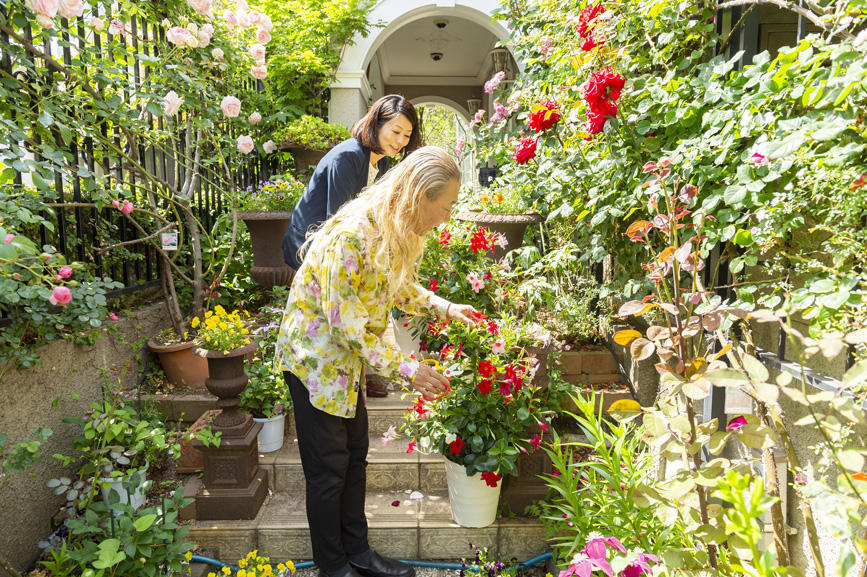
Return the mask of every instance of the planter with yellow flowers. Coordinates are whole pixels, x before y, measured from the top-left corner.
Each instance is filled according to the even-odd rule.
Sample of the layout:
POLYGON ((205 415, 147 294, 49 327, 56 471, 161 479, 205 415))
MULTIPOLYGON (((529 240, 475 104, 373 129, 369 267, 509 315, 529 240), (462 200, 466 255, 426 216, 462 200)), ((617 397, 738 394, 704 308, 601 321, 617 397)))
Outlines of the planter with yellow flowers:
POLYGON ((204 314, 204 319, 194 318, 191 326, 198 331, 196 354, 206 358, 208 363, 209 377, 205 383, 208 390, 219 399, 217 405, 220 411, 213 420, 212 430, 222 432, 222 440, 219 447, 206 447, 202 442, 194 441, 193 446, 202 452, 204 459, 204 484, 197 495, 196 512, 199 520, 234 519, 250 519, 255 517, 267 493, 268 473, 259 467, 257 437, 262 425, 253 421, 250 416, 239 411, 240 395, 249 380, 244 370, 247 355, 256 350, 257 344, 250 336, 246 314, 236 310, 228 313, 222 306, 217 306, 204 314))

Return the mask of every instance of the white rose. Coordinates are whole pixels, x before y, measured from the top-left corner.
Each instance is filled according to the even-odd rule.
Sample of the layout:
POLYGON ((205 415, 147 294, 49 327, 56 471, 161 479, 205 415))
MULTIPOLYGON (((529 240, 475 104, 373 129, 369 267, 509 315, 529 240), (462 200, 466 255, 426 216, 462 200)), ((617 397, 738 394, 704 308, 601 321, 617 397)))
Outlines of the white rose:
POLYGON ((102 32, 106 28, 105 22, 101 19, 97 17, 91 17, 88 22, 89 26, 97 32, 102 32))
POLYGON ((257 111, 256 111, 249 115, 248 120, 251 125, 255 125, 259 123, 262 119, 262 118, 261 114, 257 111))
POLYGON ((84 5, 82 0, 60 0, 58 11, 63 18, 70 19, 77 17, 81 17, 83 15, 84 5))
POLYGON ((263 64, 257 64, 251 68, 251 75, 255 78, 259 80, 264 80, 267 76, 267 67, 263 64))
POLYGON ((254 143, 252 138, 248 135, 243 135, 238 137, 237 141, 237 145, 238 151, 244 154, 249 154, 254 148, 254 143))
POLYGON ((188 45, 188 39, 194 38, 190 32, 190 31, 185 28, 178 26, 173 26, 167 31, 166 36, 170 42, 178 46, 184 46, 188 45))
POLYGON ((256 43, 248 46, 248 51, 252 58, 257 62, 263 60, 265 57, 266 47, 262 44, 256 43))
POLYGON ((164 96, 163 111, 166 116, 175 116, 183 103, 183 98, 178 95, 175 91, 170 91, 164 96))
POLYGON ((230 95, 223 98, 220 104, 220 107, 225 116, 233 119, 239 115, 241 108, 241 101, 235 97, 230 95))
POLYGON ((218 48, 214 48, 211 52, 212 57, 216 60, 222 60, 224 57, 224 52, 222 49, 218 48))
POLYGON ((198 47, 204 48, 208 46, 211 40, 211 36, 204 31, 205 30, 200 30, 198 36, 198 47))
POLYGON ((259 19, 258 24, 259 28, 263 29, 269 32, 273 29, 273 24, 270 18, 267 14, 261 13, 259 19))
POLYGON ((273 140, 267 140, 263 145, 263 149, 265 153, 270 154, 276 151, 276 145, 273 140))

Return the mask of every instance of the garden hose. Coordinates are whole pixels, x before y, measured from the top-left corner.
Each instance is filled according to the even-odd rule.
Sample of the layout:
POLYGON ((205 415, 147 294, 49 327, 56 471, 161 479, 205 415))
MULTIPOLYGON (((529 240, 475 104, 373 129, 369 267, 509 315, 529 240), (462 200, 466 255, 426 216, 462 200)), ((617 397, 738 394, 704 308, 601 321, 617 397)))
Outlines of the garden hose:
MULTIPOLYGON (((480 571, 483 567, 473 566, 464 566, 460 563, 454 563, 434 561, 410 560, 400 560, 409 565, 417 567, 451 570, 458 570, 480 571)), ((240 569, 230 564, 219 561, 219 560, 199 555, 191 555, 191 562, 203 563, 221 568, 228 567, 235 573, 240 569)), ((523 569, 534 565, 552 558, 552 553, 548 552, 519 563, 519 567, 523 569)), ((296 569, 303 569, 315 567, 314 561, 305 561, 293 564, 296 569)))

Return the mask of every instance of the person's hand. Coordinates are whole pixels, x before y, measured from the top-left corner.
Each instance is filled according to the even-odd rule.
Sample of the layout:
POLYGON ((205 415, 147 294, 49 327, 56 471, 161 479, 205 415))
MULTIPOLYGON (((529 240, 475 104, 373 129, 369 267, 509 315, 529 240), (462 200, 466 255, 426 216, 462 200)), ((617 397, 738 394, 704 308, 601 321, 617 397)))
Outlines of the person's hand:
POLYGON ((448 385, 448 379, 426 364, 421 364, 412 383, 413 388, 420 392, 427 401, 433 400, 445 393, 448 385))
POLYGON ((451 304, 448 309, 448 319, 458 321, 473 327, 477 326, 478 322, 478 311, 476 311, 472 305, 462 304, 451 304))

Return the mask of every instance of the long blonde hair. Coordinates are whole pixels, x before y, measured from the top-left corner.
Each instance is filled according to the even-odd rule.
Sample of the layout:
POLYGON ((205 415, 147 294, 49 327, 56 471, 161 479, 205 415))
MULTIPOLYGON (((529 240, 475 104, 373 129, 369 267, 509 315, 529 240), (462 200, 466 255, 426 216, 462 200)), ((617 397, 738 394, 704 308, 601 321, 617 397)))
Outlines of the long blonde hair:
POLYGON ((356 198, 344 204, 336 213, 308 238, 301 250, 302 255, 309 249, 319 252, 336 240, 338 225, 347 220, 357 219, 361 215, 365 215, 375 224, 373 237, 366 239, 375 248, 374 263, 386 272, 389 293, 393 294, 408 283, 416 282, 417 264, 423 250, 424 240, 417 232, 422 227, 422 195, 429 201, 436 201, 447 189, 448 184, 453 181, 460 183, 461 175, 459 166, 453 157, 443 149, 435 146, 425 146, 415 151, 395 167, 390 170, 377 182, 363 190, 356 198))

